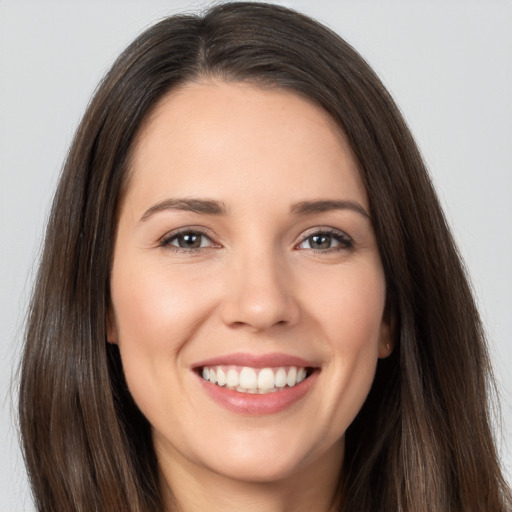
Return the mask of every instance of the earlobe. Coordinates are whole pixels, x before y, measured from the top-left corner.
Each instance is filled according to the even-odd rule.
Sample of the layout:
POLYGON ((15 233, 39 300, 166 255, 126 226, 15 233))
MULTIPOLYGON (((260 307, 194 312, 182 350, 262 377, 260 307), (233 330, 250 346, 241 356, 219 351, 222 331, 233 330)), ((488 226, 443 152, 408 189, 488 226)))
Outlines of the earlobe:
POLYGON ((387 358, 392 352, 392 347, 391 343, 387 342, 388 343, 380 343, 379 347, 378 356, 381 359, 387 358))
POLYGON ((383 325, 383 331, 388 331, 388 332, 383 332, 380 341, 379 339, 378 356, 381 359, 387 358, 392 353, 393 349, 393 345, 391 341, 391 336, 389 336, 390 332, 389 332, 389 327, 383 325))
POLYGON ((379 341, 378 352, 378 358, 383 359, 389 357, 393 351, 394 346, 395 326, 395 316, 388 311, 386 311, 383 318, 381 326, 381 332, 379 341))

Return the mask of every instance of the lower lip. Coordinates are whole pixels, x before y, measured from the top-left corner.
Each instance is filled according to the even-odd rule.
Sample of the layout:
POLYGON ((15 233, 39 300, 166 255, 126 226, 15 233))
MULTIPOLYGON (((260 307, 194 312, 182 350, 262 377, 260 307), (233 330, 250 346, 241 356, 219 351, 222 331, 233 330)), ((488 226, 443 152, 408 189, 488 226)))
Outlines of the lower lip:
POLYGON ((244 393, 232 390, 213 384, 196 374, 203 388, 210 397, 218 404, 238 414, 257 415, 274 414, 285 410, 297 402, 309 392, 314 384, 319 371, 315 371, 306 379, 299 384, 292 387, 287 387, 275 392, 263 394, 256 394, 244 393))

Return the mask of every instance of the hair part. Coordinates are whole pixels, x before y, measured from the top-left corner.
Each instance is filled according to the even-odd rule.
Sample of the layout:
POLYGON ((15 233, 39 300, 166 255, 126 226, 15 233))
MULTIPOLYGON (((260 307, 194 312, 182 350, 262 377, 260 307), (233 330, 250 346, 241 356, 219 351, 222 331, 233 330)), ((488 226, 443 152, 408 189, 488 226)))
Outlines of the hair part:
POLYGON ((396 325, 394 353, 387 359, 379 361, 375 382, 362 409, 347 432, 340 510, 355 512, 420 512, 473 511, 504 512, 510 505, 510 494, 500 471, 490 426, 489 396, 493 388, 484 335, 463 266, 416 145, 398 109, 378 78, 352 47, 328 29, 305 16, 280 6, 247 2, 218 5, 201 16, 178 15, 164 19, 139 36, 118 58, 97 90, 81 122, 63 169, 47 228, 44 250, 31 302, 21 369, 19 412, 24 454, 37 509, 44 512, 125 510, 135 512, 164 511, 164 503, 149 425, 134 403, 126 387, 117 346, 105 342, 110 300, 109 284, 119 205, 129 181, 130 156, 137 134, 150 113, 166 94, 189 83, 213 78, 293 91, 320 105, 343 131, 355 156, 370 199, 371 213, 387 282, 388 310, 396 325))

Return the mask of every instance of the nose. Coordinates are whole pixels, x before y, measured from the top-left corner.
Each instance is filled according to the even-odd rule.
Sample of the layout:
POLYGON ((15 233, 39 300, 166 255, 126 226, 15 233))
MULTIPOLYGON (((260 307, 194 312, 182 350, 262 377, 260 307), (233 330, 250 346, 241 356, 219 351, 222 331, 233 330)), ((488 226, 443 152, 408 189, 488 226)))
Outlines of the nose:
POLYGON ((221 305, 221 314, 223 322, 232 327, 245 327, 253 331, 263 331, 275 326, 294 325, 300 318, 300 309, 294 289, 293 279, 284 262, 269 251, 268 255, 261 252, 240 257, 230 268, 223 301, 221 305))

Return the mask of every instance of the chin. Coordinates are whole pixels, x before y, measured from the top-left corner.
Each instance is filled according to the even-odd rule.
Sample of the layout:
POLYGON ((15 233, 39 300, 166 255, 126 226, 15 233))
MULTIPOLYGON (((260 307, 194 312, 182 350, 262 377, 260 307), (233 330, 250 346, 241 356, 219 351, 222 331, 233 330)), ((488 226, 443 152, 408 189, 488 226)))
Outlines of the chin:
POLYGON ((217 474, 231 480, 237 480, 241 482, 259 484, 267 484, 280 482, 294 476, 299 472, 304 469, 300 461, 281 459, 269 456, 263 460, 238 460, 232 461, 228 460, 224 460, 222 464, 212 468, 217 474))
POLYGON ((217 453, 209 462, 204 461, 214 472, 227 478, 244 482, 259 483, 263 484, 284 481, 290 478, 296 479, 299 474, 303 473, 308 474, 317 463, 329 456, 337 453, 336 458, 339 462, 341 452, 332 448, 327 448, 317 443, 307 443, 304 439, 301 443, 298 439, 287 438, 278 440, 272 443, 246 443, 244 447, 235 443, 223 450, 221 458, 217 453), (312 445, 306 449, 308 444, 312 445))

